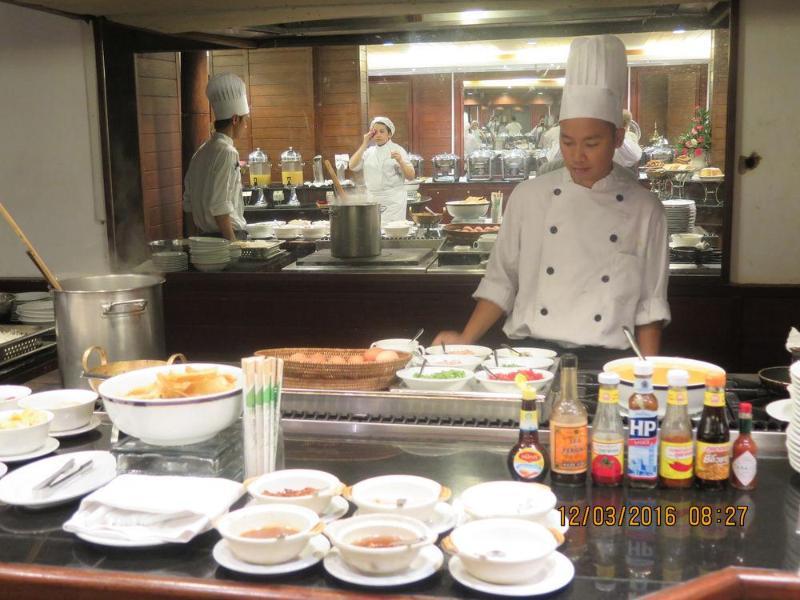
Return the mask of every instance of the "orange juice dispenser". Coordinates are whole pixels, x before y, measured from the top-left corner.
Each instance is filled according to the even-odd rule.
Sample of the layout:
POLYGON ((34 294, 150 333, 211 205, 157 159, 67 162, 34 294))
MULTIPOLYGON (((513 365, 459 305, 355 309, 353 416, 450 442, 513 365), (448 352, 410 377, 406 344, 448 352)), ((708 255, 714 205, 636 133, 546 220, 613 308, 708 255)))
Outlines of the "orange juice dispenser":
POLYGON ((282 153, 280 165, 282 174, 282 182, 284 186, 295 186, 302 185, 304 180, 303 171, 303 163, 301 154, 291 147, 282 153))
POLYGON ((271 183, 271 169, 272 165, 266 153, 257 146, 256 150, 250 153, 248 159, 248 166, 249 168, 251 187, 268 187, 271 183))

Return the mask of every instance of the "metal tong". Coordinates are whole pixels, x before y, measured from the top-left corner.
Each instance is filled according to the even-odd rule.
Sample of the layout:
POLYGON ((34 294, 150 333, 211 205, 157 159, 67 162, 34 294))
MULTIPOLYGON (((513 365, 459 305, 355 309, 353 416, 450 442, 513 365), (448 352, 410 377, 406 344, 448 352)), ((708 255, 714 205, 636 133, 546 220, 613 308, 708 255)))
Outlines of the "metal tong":
POLYGON ((37 484, 32 489, 36 491, 47 489, 52 489, 75 477, 81 473, 91 468, 93 464, 93 459, 89 459, 75 468, 75 460, 71 458, 66 462, 55 472, 37 484))

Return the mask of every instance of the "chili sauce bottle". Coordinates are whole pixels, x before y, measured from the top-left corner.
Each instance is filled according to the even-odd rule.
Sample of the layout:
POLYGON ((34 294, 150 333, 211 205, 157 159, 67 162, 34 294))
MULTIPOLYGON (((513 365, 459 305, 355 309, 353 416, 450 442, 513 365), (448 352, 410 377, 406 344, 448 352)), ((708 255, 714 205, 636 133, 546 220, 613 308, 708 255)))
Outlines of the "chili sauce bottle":
POLYGON ((578 398, 577 385, 577 357, 572 354, 564 354, 561 359, 560 397, 553 407, 550 419, 551 440, 550 453, 551 482, 555 484, 581 485, 585 483, 588 466, 588 418, 586 409, 578 398))
POLYGON ((542 482, 548 474, 548 467, 544 448, 538 438, 538 417, 535 391, 527 386, 523 386, 522 391, 523 396, 520 414, 520 426, 518 442, 509 451, 507 462, 510 474, 515 480, 527 482, 542 482))
POLYGON ((603 372, 598 375, 598 381, 600 385, 598 399, 598 408, 592 425, 591 448, 591 475, 593 484, 603 486, 620 486, 623 479, 625 436, 624 427, 619 411, 619 395, 618 386, 620 379, 619 374, 611 372, 603 372))
POLYGON ((701 489, 714 490, 726 489, 730 473, 730 453, 731 449, 729 428, 725 412, 725 392, 724 388, 726 377, 724 372, 713 372, 706 375, 706 386, 703 411, 697 430, 696 459, 695 474, 697 487, 701 489))
POLYGON ((666 413, 661 425, 659 461, 659 482, 662 487, 669 488, 690 488, 693 482, 694 470, 694 445, 692 435, 692 427, 688 412, 688 395, 687 388, 689 380, 688 371, 681 369, 668 370, 667 376, 668 382, 667 404, 666 413))
POLYGON ((652 488, 656 486, 658 478, 658 401, 654 393, 652 384, 653 366, 651 362, 639 360, 634 364, 634 390, 628 401, 629 416, 628 459, 627 474, 629 486, 635 488, 652 488))
POLYGON ((742 402, 739 406, 739 436, 733 445, 730 482, 732 487, 742 490, 750 490, 755 489, 757 481, 757 446, 751 435, 752 429, 752 407, 750 403, 742 402))

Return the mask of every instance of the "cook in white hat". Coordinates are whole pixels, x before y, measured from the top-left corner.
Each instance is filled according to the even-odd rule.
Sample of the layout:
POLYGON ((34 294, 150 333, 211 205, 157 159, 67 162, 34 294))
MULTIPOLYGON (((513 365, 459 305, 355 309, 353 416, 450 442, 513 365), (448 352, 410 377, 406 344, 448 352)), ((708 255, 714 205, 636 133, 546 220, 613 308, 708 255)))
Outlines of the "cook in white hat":
POLYGON ((621 328, 625 324, 635 331, 638 342, 646 356, 659 354, 661 327, 671 319, 667 301, 668 257, 665 214, 660 202, 626 169, 613 163, 614 150, 622 144, 624 135, 622 110, 628 77, 624 44, 612 35, 576 38, 571 45, 560 115, 560 145, 566 166, 518 185, 511 194, 503 222, 484 277, 474 295, 478 303, 463 331, 440 332, 434 343, 475 343, 501 316, 506 316, 503 332, 520 346, 543 346, 577 353, 584 367, 601 369, 604 361, 631 354, 621 328))
POLYGON ((355 172, 363 171, 365 183, 369 197, 377 201, 384 207, 381 216, 382 223, 401 220, 406 220, 407 194, 403 182, 415 179, 415 171, 409 160, 405 149, 390 140, 395 132, 395 126, 389 118, 384 116, 377 116, 371 122, 369 131, 364 135, 362 144, 352 155, 349 165, 351 170, 355 172), (376 143, 370 146, 371 140, 376 143))
POLYGON ((231 240, 246 237, 244 213, 239 166, 239 155, 232 141, 246 129, 249 110, 245 85, 241 78, 230 72, 214 75, 209 81, 206 92, 214 114, 214 133, 197 151, 192 158, 184 180, 184 194, 183 211, 187 214, 185 219, 189 232, 222 237, 231 240))

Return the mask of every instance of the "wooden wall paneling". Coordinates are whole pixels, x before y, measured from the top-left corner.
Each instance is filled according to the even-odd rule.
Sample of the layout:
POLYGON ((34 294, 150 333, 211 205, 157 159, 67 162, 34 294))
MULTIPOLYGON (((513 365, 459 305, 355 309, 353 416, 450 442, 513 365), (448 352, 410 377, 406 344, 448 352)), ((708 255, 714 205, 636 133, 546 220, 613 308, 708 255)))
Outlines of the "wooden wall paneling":
POLYGON ((433 74, 415 76, 413 80, 412 108, 413 112, 412 127, 412 144, 416 152, 425 158, 425 176, 432 176, 432 156, 444 152, 450 152, 451 146, 452 105, 451 100, 451 74, 433 74))
MULTIPOLYGON (((224 73, 232 73, 237 75, 243 80, 248 91, 248 100, 251 111, 251 118, 253 113, 253 99, 250 87, 250 77, 248 55, 248 50, 215 50, 210 53, 209 70, 209 75, 224 73)), ((240 160, 246 161, 250 152, 254 149, 252 141, 253 136, 252 129, 252 117, 248 128, 242 130, 234 140, 234 145, 240 154, 240 160)), ((212 111, 210 118, 209 129, 213 127, 214 116, 212 111)))
POLYGON ((389 77, 385 78, 371 78, 369 86, 369 109, 368 122, 376 116, 387 116, 394 122, 396 129, 393 140, 410 152, 416 152, 412 140, 412 86, 408 77, 389 77))

